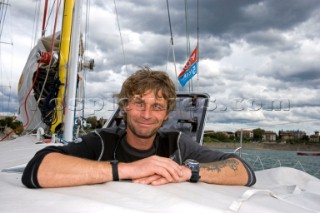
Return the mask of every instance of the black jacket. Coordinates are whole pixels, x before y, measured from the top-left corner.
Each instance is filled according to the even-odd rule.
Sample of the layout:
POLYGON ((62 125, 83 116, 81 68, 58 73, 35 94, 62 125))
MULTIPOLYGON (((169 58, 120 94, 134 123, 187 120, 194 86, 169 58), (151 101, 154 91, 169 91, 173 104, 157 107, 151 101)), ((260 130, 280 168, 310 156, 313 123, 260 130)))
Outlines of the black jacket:
POLYGON ((247 163, 236 155, 232 153, 225 153, 220 151, 212 150, 195 142, 187 135, 177 131, 169 132, 158 132, 153 145, 149 150, 138 150, 130 146, 126 141, 125 130, 119 129, 100 129, 102 130, 92 132, 78 139, 74 142, 64 146, 49 146, 37 152, 27 165, 24 171, 22 178, 23 184, 30 188, 39 188, 40 186, 37 179, 37 171, 43 159, 48 153, 55 152, 98 161, 108 161, 116 159, 120 162, 131 162, 145 158, 154 155, 171 158, 180 165, 187 159, 194 159, 201 163, 213 162, 223 160, 230 158, 237 158, 243 163, 248 173, 249 179, 247 185, 250 186, 257 182, 253 171, 247 163))

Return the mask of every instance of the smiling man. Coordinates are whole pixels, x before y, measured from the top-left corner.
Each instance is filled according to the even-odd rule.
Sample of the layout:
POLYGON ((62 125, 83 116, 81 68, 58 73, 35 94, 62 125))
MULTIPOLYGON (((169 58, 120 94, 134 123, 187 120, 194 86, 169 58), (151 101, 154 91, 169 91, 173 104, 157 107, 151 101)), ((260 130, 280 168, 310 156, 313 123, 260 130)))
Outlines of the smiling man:
MULTIPOLYGON (((128 116, 126 120, 127 128, 127 137, 133 139, 127 141, 135 141, 134 138, 145 139, 154 138, 158 129, 162 126, 163 122, 167 119, 167 104, 165 100, 162 96, 161 90, 159 91, 156 97, 153 91, 149 90, 142 95, 135 95, 132 100, 129 101, 127 106, 125 107, 125 111, 128 116)), ((148 143, 142 143, 145 144, 151 145, 148 143)))
POLYGON ((88 134, 65 146, 49 146, 39 151, 29 162, 24 172, 22 179, 23 184, 30 188, 72 186, 102 183, 111 181, 130 180, 135 183, 157 185, 189 181, 193 183, 200 181, 213 184, 238 185, 252 186, 256 181, 254 172, 246 162, 234 154, 229 154, 209 149, 200 145, 184 134, 178 131, 164 132, 158 130, 168 118, 169 112, 175 109, 175 86, 166 73, 159 71, 153 71, 149 69, 144 69, 136 72, 125 81, 118 96, 118 104, 122 111, 126 129, 114 128, 101 129, 88 134))

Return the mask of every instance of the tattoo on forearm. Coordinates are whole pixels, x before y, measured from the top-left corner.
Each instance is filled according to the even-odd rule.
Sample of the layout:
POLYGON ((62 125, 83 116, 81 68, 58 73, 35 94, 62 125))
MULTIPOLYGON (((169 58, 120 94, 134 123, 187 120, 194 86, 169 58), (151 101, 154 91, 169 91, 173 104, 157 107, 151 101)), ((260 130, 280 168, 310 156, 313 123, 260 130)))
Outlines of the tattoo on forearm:
POLYGON ((237 171, 238 169, 239 162, 235 159, 228 159, 226 160, 220 161, 209 163, 202 163, 201 166, 202 168, 206 168, 207 170, 221 172, 221 169, 228 167, 232 169, 233 171, 237 171))

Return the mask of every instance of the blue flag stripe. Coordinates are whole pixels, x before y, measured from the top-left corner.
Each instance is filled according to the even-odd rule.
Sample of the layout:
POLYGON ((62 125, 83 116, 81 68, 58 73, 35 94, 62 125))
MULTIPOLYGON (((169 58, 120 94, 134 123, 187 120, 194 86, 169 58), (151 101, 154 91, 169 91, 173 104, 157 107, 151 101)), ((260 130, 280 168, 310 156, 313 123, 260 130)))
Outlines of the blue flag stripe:
POLYGON ((179 81, 182 86, 183 88, 187 82, 195 75, 197 74, 197 62, 195 62, 182 76, 178 78, 179 81))

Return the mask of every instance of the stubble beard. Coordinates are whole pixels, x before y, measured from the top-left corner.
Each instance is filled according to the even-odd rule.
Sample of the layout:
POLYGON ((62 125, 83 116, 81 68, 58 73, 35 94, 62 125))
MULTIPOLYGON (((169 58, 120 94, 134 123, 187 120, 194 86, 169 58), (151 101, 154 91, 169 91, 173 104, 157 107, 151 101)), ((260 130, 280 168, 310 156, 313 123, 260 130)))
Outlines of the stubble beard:
POLYGON ((144 132, 140 131, 132 125, 128 123, 127 126, 134 135, 139 138, 148 139, 154 136, 160 128, 161 127, 151 129, 149 132, 144 132))

